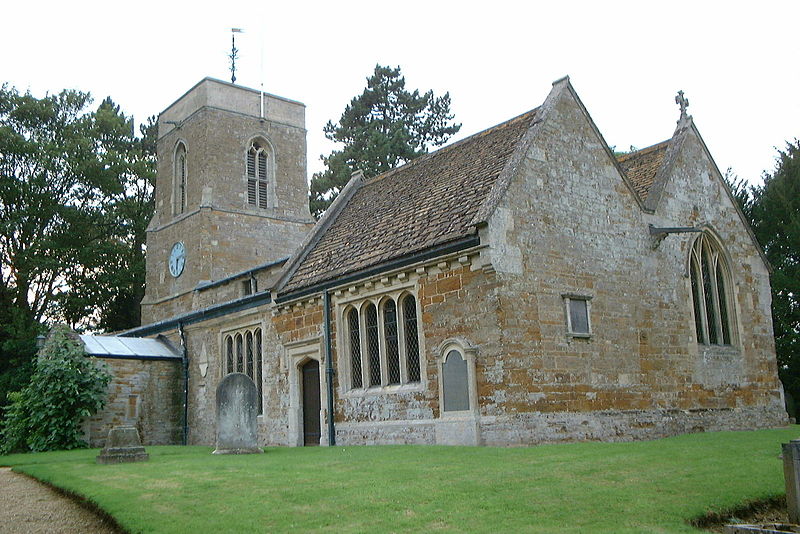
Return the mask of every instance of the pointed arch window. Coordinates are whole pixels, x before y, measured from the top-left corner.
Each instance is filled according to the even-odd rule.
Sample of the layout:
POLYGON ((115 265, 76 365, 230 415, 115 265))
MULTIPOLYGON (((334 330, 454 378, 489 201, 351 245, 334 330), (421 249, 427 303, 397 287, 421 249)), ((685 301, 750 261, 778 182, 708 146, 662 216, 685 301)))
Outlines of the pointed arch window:
POLYGON ((719 247, 707 234, 703 234, 693 244, 690 255, 690 273, 696 334, 698 343, 706 345, 733 345, 731 322, 733 315, 730 305, 730 272, 719 247))
POLYGON ((176 147, 174 161, 174 182, 173 205, 173 211, 175 215, 183 213, 186 209, 187 195, 187 164, 186 147, 183 142, 179 142, 176 147))
POLYGON ((258 409, 259 415, 263 413, 263 376, 262 337, 261 328, 251 327, 245 329, 225 334, 223 340, 223 348, 222 363, 223 376, 235 372, 243 373, 252 379, 257 388, 260 401, 258 409))
POLYGON ((247 153, 247 192, 248 204, 262 209, 268 207, 268 190, 270 166, 269 153, 266 143, 262 141, 256 140, 251 143, 247 153))

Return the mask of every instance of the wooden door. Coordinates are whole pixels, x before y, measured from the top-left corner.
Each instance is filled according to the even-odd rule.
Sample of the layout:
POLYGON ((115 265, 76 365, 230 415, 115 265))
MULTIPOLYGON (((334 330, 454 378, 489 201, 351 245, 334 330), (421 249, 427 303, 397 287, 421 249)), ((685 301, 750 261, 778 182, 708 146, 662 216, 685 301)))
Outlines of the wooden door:
POLYGON ((321 408, 320 397, 319 362, 316 360, 310 360, 302 366, 302 392, 304 446, 310 446, 320 445, 320 412, 321 408))

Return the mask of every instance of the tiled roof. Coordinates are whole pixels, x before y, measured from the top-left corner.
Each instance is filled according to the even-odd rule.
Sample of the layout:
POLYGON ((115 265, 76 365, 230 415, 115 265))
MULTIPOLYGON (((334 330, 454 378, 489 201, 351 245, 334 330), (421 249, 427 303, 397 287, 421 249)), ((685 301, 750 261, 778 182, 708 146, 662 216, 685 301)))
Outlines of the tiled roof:
POLYGON ((422 156, 403 166, 364 182, 308 251, 282 289, 283 294, 459 239, 474 233, 471 223, 481 205, 487 197, 518 143, 535 119, 539 108, 432 153, 422 156))
POLYGON ((667 140, 652 146, 618 157, 618 161, 622 169, 632 183, 637 193, 644 202, 647 198, 657 173, 663 162, 670 140, 667 140))

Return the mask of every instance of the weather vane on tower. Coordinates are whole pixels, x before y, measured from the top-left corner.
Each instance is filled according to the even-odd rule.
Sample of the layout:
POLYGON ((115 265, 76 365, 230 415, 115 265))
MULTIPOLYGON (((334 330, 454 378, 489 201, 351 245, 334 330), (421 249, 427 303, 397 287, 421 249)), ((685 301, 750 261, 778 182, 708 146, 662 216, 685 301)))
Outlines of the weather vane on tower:
POLYGON ((238 50, 235 45, 235 33, 243 33, 243 30, 240 28, 231 28, 232 36, 232 46, 230 55, 228 56, 231 62, 230 68, 231 72, 231 82, 234 83, 236 82, 236 61, 238 58, 238 50))

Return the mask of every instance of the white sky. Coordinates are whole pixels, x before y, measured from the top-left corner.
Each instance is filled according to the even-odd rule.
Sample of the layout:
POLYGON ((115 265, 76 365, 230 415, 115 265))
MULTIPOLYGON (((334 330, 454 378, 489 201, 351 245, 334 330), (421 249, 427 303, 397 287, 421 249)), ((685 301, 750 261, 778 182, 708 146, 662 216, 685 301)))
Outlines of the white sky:
POLYGON ((540 105, 555 80, 567 74, 609 144, 625 150, 631 145, 642 148, 670 137, 680 112, 673 97, 682 88, 690 102, 689 111, 722 171, 731 166, 739 176, 758 182, 763 171, 774 169, 775 148, 800 135, 800 71, 797 67, 800 1, 593 2, 452 1, 373 1, 191 2, 141 0, 136 2, 45 1, 5 1, 0 16, 0 80, 39 96, 69 87, 91 92, 96 103, 109 95, 138 121, 158 113, 206 75, 229 80, 230 27, 242 27, 246 33, 237 36, 240 59, 236 82, 258 89, 261 78, 261 51, 263 42, 265 91, 306 103, 309 173, 322 168, 317 156, 332 150, 321 130, 328 119, 337 119, 350 99, 361 92, 376 63, 402 67, 409 88, 452 94, 452 110, 463 125, 459 139, 540 105))

